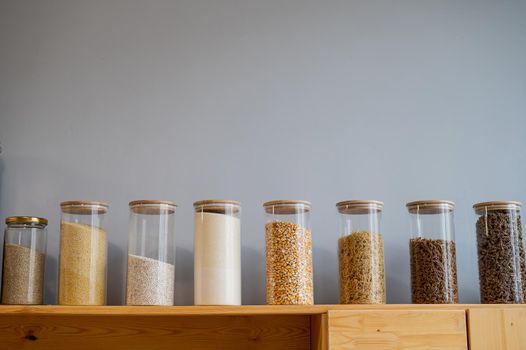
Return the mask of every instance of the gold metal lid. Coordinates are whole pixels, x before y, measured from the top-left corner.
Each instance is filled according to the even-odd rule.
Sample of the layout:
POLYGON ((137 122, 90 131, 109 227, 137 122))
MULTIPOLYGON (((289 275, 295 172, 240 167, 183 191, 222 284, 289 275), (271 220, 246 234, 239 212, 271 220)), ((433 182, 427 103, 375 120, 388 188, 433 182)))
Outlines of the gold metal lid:
POLYGON ((194 209, 198 212, 218 213, 223 214, 227 214, 231 213, 235 214, 239 212, 241 204, 239 201, 233 200, 211 199, 206 200, 200 200, 193 203, 194 209))
POLYGON ((485 201, 487 202, 482 202, 474 204, 473 206, 475 213, 481 215, 488 211, 508 210, 512 210, 519 211, 522 205, 522 203, 518 201, 485 201))
POLYGON ((46 225, 48 224, 48 220, 44 218, 28 216, 12 216, 6 218, 5 221, 6 224, 20 223, 21 224, 35 224, 46 225))
POLYGON ((309 212, 311 207, 311 203, 307 201, 303 200, 271 200, 273 201, 268 201, 263 204, 263 206, 265 209, 266 213, 273 214, 281 215, 285 215, 303 213, 309 212))
POLYGON ((102 214, 106 213, 110 205, 104 202, 95 201, 71 200, 73 201, 65 201, 59 204, 63 213, 80 214, 102 214))
POLYGON ((174 214, 177 206, 176 202, 165 200, 135 200, 128 203, 132 213, 151 215, 168 214, 174 214))
POLYGON ((437 214, 445 212, 449 212, 453 211, 455 205, 454 202, 446 200, 421 200, 417 201, 413 201, 406 204, 406 206, 408 209, 409 213, 414 214, 437 214))
POLYGON ((380 201, 374 200, 347 200, 336 203, 336 206, 339 213, 346 214, 365 214, 381 212, 383 208, 384 203, 380 201))

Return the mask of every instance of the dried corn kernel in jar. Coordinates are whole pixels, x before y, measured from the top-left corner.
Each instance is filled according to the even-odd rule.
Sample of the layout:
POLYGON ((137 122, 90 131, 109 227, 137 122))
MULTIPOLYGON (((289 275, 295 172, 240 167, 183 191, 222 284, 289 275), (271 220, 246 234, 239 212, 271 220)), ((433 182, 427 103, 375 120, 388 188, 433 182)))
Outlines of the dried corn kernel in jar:
POLYGON ((264 203, 265 211, 267 215, 266 234, 266 290, 267 304, 278 305, 288 305, 299 304, 308 305, 313 304, 313 280, 312 257, 312 237, 310 229, 310 203, 305 201, 291 200, 278 200, 264 203))

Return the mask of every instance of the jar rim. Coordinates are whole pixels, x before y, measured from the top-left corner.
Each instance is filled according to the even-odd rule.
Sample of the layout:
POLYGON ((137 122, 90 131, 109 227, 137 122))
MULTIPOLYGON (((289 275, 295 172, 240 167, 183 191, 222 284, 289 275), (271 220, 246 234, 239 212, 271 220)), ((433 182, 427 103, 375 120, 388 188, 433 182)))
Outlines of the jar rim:
POLYGON ((235 200, 215 199, 205 199, 207 200, 203 200, 195 201, 193 204, 194 207, 198 207, 204 205, 212 204, 213 205, 222 205, 220 204, 231 205, 240 206, 242 202, 235 200))
POLYGON ((311 202, 304 200, 271 200, 273 201, 268 201, 262 204, 267 214, 287 215, 302 213, 306 213, 310 211, 311 207, 311 202))
POLYGON ((48 220, 44 218, 31 216, 10 216, 5 219, 5 224, 12 224, 16 223, 21 224, 33 224, 46 225, 48 224, 48 220))
POLYGON ((95 212, 98 214, 105 214, 109 208, 109 204, 105 202, 99 201, 75 200, 65 201, 60 203, 60 206, 63 212, 74 214, 92 214, 95 212))
POLYGON ((455 204, 453 201, 445 200, 416 200, 418 201, 413 201, 406 204, 407 210, 408 208, 409 213, 414 214, 436 214, 443 213, 444 211, 448 212, 452 212, 454 208, 455 204))
POLYGON ((131 211, 136 214, 149 215, 174 214, 178 205, 175 202, 167 200, 134 200, 129 202, 129 207, 131 211))
POLYGON ((345 200, 337 203, 336 204, 337 209, 339 213, 344 214, 362 214, 377 213, 383 210, 384 203, 380 201, 376 200, 345 200))
POLYGON ((488 201, 484 202, 480 202, 473 205, 473 209, 475 210, 476 214, 483 214, 487 211, 508 210, 512 210, 519 211, 522 206, 522 202, 516 201, 488 201))
POLYGON ((235 215, 240 213, 241 209, 241 204, 239 201, 233 200, 211 199, 206 200, 200 200, 193 203, 193 206, 196 213, 210 213, 230 215, 235 215))
POLYGON ((129 202, 129 207, 141 206, 142 205, 166 205, 174 207, 177 207, 177 204, 175 202, 168 200, 148 200, 142 199, 144 200, 134 200, 129 202))

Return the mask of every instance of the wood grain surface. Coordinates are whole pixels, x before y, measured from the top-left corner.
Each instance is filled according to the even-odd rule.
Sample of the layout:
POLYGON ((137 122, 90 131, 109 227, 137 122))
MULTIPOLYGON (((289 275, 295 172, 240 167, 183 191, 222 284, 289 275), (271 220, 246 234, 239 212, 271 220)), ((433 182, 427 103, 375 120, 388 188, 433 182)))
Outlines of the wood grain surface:
POLYGON ((0 317, 0 344, 2 349, 50 349, 57 350, 110 349, 114 350, 127 349, 154 349, 158 350, 191 349, 310 349, 310 317, 299 315, 279 316, 196 316, 174 317, 152 316, 148 317, 134 316, 116 316, 112 317, 90 316, 21 316, 0 317))
POLYGON ((9 314, 40 315, 88 315, 123 316, 127 315, 162 316, 176 316, 195 315, 201 316, 210 315, 310 315, 326 313, 330 310, 347 310, 351 311, 374 310, 462 310, 483 308, 484 309, 500 309, 504 306, 511 309, 526 309, 525 305, 498 305, 462 304, 427 305, 404 304, 366 305, 347 305, 332 304, 328 305, 254 305, 232 306, 75 306, 41 305, 36 306, 0 305, 0 316, 9 314))
POLYGON ((503 350, 522 350, 526 349, 526 307, 519 309, 504 308, 498 309, 487 309, 481 308, 468 310, 468 321, 470 350, 492 350, 496 349, 503 350))
POLYGON ((453 349, 467 349, 466 313, 469 317, 469 337, 471 348, 476 350, 497 349, 509 350, 526 349, 526 305, 394 305, 322 305, 300 306, 183 306, 161 307, 97 306, 0 306, 0 350, 7 349, 93 349, 97 350, 144 349, 160 350, 169 349, 307 349, 319 350, 336 349, 453 349))
POLYGON ((310 316, 311 318, 311 350, 326 350, 329 348, 328 339, 328 316, 325 312, 324 314, 319 314, 310 316))
POLYGON ((466 316, 464 311, 454 310, 380 310, 376 311, 365 310, 363 311, 328 311, 329 323, 329 346, 330 350, 345 349, 375 350, 382 349, 409 349, 413 350, 422 349, 467 350, 466 316))

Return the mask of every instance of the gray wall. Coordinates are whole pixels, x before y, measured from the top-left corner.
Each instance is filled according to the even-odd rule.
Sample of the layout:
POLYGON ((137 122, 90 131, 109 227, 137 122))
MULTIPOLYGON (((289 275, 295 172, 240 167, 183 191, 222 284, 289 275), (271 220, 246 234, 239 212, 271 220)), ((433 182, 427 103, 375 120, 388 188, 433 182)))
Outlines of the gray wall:
POLYGON ((46 1, 0 0, 0 141, 5 149, 1 157, 0 216, 28 214, 50 218, 46 279, 47 303, 54 303, 56 292, 59 202, 68 199, 96 199, 110 202, 109 304, 123 303, 128 205, 131 199, 171 199, 179 203, 177 240, 176 304, 193 303, 193 248, 192 201, 208 198, 239 199, 243 204, 243 303, 264 304, 264 218, 261 202, 282 197, 312 200, 316 303, 337 303, 337 218, 334 205, 340 199, 367 198, 384 200, 388 302, 409 303, 408 220, 404 204, 413 199, 442 198, 455 201, 461 303, 479 302, 472 204, 477 201, 500 199, 526 200, 526 1, 286 1, 198 0, 176 1, 46 1))

